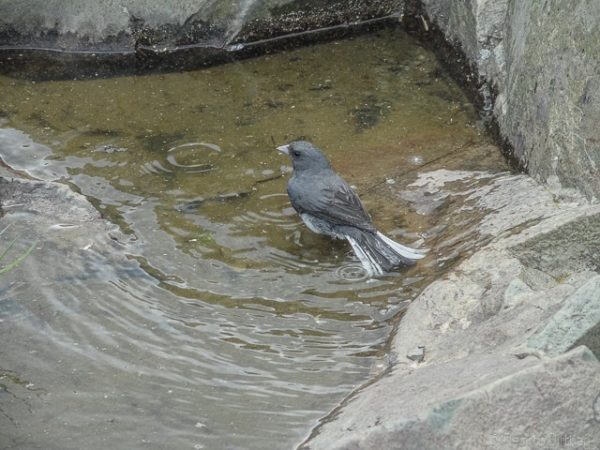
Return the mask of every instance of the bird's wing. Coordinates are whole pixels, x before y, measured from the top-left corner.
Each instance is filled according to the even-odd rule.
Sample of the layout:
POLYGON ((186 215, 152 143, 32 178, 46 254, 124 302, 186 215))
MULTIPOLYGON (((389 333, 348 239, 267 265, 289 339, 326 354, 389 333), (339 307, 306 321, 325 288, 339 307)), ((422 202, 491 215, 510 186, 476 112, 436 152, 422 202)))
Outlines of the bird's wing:
POLYGON ((364 208, 358 196, 343 179, 336 174, 327 178, 327 181, 313 184, 312 195, 306 195, 302 197, 295 207, 300 210, 337 225, 342 225, 352 226, 363 229, 372 231, 376 230, 369 215, 364 208))

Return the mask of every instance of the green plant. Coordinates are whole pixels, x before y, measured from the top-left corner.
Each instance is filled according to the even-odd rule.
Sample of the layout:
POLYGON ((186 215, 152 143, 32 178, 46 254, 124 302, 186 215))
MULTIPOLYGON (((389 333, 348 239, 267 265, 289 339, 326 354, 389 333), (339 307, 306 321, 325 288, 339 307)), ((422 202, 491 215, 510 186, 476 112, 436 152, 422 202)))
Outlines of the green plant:
MULTIPOLYGON (((5 273, 13 269, 19 265, 33 250, 37 244, 37 241, 35 241, 22 253, 15 259, 6 265, 0 268, 0 275, 5 273)), ((0 255, 0 264, 17 241, 19 237, 16 237, 9 243, 7 247, 0 255)), ((1 232, 0 230, 0 236, 3 235, 10 226, 10 225, 5 227, 1 232)))

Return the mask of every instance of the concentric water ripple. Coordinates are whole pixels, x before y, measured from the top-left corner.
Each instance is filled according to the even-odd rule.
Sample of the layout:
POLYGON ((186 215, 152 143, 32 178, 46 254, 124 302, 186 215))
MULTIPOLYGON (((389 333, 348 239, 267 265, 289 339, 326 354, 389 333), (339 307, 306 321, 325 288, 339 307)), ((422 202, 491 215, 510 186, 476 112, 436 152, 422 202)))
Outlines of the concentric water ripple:
POLYGON ((367 271, 359 264, 348 264, 350 265, 345 265, 338 268, 337 271, 338 276, 342 279, 352 281, 363 281, 368 279, 369 275, 367 271))
POLYGON ((166 159, 169 164, 175 168, 182 169, 187 173, 206 173, 217 169, 216 165, 208 162, 197 162, 198 160, 207 159, 205 154, 207 150, 219 153, 222 151, 219 145, 201 142, 195 142, 177 145, 168 149, 166 159), (186 162, 186 158, 192 160, 186 162))

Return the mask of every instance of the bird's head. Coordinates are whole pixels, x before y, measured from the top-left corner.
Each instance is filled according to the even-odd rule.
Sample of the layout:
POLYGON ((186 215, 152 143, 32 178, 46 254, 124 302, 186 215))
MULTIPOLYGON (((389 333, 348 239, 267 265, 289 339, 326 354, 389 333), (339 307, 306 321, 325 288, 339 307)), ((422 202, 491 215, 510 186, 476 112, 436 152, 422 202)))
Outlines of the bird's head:
POLYGON ((327 158, 319 149, 309 142, 300 140, 301 141, 294 141, 289 144, 277 147, 278 150, 290 156, 291 158, 294 171, 318 171, 332 168, 327 158))

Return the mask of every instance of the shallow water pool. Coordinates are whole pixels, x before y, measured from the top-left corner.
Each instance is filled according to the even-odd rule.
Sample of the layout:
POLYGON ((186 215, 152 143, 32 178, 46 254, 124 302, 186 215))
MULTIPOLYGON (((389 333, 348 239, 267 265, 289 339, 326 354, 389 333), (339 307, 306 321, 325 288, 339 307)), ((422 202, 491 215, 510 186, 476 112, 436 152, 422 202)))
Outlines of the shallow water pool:
POLYGON ((6 174, 63 183, 87 197, 103 217, 121 229, 114 246, 107 240, 87 242, 83 228, 59 221, 41 230, 31 225, 37 218, 19 212, 19 201, 4 202, 4 221, 23 242, 39 241, 37 248, 20 267, 0 279, 2 415, 0 444, 12 448, 207 448, 246 449, 289 448, 300 442, 317 422, 350 392, 386 368, 385 345, 394 324, 410 300, 461 256, 440 244, 465 229, 445 223, 452 203, 424 197, 409 202, 401 195, 421 171, 438 168, 500 172, 508 170, 499 152, 482 130, 473 107, 431 54, 399 30, 389 30, 191 72, 87 80, 34 82, 0 77, 0 146, 6 174), (274 148, 300 136, 312 140, 327 153, 336 169, 355 187, 382 232, 406 244, 431 248, 430 255, 417 266, 380 279, 367 279, 347 245, 310 233, 295 214, 284 191, 290 162, 274 148))

